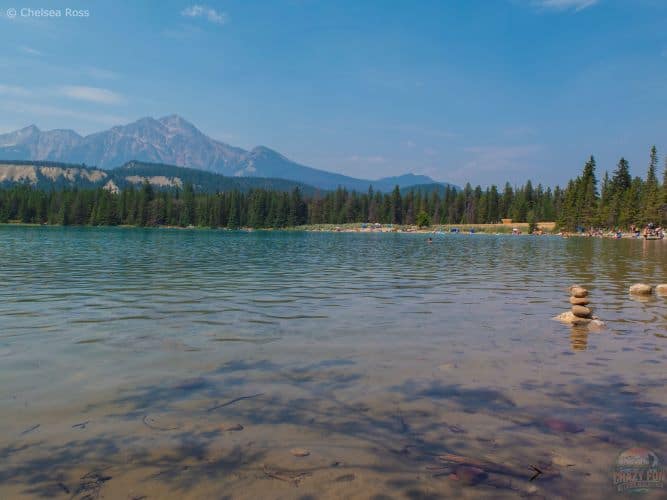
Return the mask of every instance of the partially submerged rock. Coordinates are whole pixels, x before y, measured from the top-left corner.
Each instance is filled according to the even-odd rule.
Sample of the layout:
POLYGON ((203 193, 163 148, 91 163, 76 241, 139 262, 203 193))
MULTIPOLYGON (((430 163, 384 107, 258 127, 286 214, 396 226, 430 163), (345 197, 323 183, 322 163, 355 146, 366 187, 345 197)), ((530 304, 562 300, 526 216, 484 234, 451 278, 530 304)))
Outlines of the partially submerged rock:
POLYGON ((667 296, 667 284, 660 284, 656 286, 655 290, 658 295, 667 296))
POLYGON ((604 326, 604 322, 600 320, 597 316, 592 316, 589 318, 584 318, 575 316, 571 311, 566 311, 553 318, 556 320, 571 326, 585 326, 592 330, 602 329, 604 326))
POLYGON ((310 451, 306 449, 302 448, 294 448, 290 450, 290 452, 293 456, 300 457, 305 457, 310 455, 310 451))
POLYGON ((484 481, 488 478, 488 474, 482 469, 477 467, 466 465, 458 465, 454 471, 451 477, 452 479, 460 481, 465 484, 470 485, 474 485, 484 481))
POLYGON ((221 426, 221 430, 226 432, 237 431, 242 431, 244 428, 241 424, 237 423, 233 423, 229 424, 222 424, 221 426))
POLYGON ((637 295, 650 295, 653 291, 653 287, 647 284, 642 283, 638 283, 633 285, 629 289, 629 293, 637 295))
POLYGON ((556 418, 548 418, 543 420, 543 425, 548 429, 554 432, 565 433, 576 433, 583 432, 584 428, 573 422, 568 421, 556 418))
POLYGON ((560 453, 552 452, 552 455, 551 459, 553 464, 562 467, 572 467, 577 465, 576 461, 568 456, 562 455, 560 453))

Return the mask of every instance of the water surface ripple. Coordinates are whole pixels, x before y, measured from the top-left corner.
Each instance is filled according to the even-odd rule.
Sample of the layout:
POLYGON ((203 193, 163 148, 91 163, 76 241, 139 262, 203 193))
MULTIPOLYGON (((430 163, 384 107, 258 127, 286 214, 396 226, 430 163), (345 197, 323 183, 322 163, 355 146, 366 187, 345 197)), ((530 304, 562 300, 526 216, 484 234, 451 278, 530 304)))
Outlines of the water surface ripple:
POLYGON ((0 228, 0 457, 0 498, 96 497, 199 498, 345 498, 548 497, 600 496, 613 493, 611 471, 617 454, 634 445, 650 447, 667 460, 667 395, 666 391, 667 300, 655 296, 642 302, 627 295, 630 283, 667 283, 667 243, 579 238, 446 235, 427 245, 423 234, 346 234, 109 228, 4 227, 0 228), (593 306, 608 328, 594 333, 561 325, 550 318, 568 308, 567 287, 574 282, 589 287, 593 306), (513 473, 490 470, 482 482, 461 480, 456 465, 439 459, 445 454, 510 465, 513 473), (546 469, 545 480, 530 482, 532 463, 546 469), (308 449, 308 457, 294 457, 293 448, 308 449))

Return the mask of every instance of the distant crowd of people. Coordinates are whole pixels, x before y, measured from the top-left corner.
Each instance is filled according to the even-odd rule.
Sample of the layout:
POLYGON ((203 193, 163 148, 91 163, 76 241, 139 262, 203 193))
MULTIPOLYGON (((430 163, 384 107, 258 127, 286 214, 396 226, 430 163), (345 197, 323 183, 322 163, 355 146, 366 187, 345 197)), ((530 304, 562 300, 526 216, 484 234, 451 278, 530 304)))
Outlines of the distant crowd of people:
POLYGON ((657 226, 653 223, 649 223, 640 231, 639 227, 632 225, 631 230, 633 237, 638 238, 643 237, 646 239, 664 239, 664 230, 661 226, 657 226))
MULTIPOLYGON (((634 224, 630 226, 630 236, 634 238, 655 239, 663 239, 665 236, 665 229, 652 223, 648 223, 643 229, 634 224)), ((580 230, 579 233, 589 237, 608 237, 618 239, 623 238, 624 234, 620 229, 605 231, 601 229, 592 227, 587 230, 580 230)), ((572 235, 567 232, 561 232, 560 235, 564 237, 568 237, 572 235)))

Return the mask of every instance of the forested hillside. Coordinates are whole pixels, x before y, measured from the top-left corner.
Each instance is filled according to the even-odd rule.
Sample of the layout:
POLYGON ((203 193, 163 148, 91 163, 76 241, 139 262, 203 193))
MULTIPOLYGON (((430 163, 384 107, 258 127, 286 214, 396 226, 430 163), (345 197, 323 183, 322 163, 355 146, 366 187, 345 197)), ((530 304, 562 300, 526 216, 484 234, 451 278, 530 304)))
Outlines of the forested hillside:
POLYGON ((373 222, 399 224, 431 223, 465 224, 494 223, 508 217, 517 222, 556 221, 561 228, 567 230, 595 227, 614 229, 649 223, 667 224, 667 163, 662 173, 662 181, 658 177, 658 156, 655 147, 651 149, 646 178, 631 177, 628 162, 622 157, 611 175, 605 172, 600 183, 597 178, 595 158, 591 157, 586 163, 580 176, 570 181, 565 188, 546 188, 528 181, 523 186, 513 187, 508 183, 501 189, 494 185, 484 189, 467 185, 461 190, 445 186, 444 191, 415 189, 406 192, 397 186, 390 194, 371 190, 361 193, 340 188, 334 191, 305 193, 299 186, 290 192, 259 188, 211 193, 198 192, 189 181, 180 187, 159 190, 147 181, 135 188, 131 183, 119 192, 102 189, 67 189, 44 191, 22 183, 0 190, 0 222, 19 221, 27 223, 154 226, 165 225, 220 227, 282 227, 306 224, 337 224, 353 222, 373 222))

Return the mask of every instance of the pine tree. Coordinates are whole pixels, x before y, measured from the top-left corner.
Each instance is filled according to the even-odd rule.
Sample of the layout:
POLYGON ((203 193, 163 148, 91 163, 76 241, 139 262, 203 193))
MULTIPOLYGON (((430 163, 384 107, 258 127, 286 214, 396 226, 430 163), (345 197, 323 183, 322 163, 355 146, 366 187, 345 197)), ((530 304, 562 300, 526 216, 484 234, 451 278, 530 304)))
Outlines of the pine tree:
POLYGON ((577 199, 578 223, 586 227, 589 227, 595 224, 595 218, 597 211, 597 180, 595 174, 596 163, 592 155, 585 164, 578 188, 577 199))
POLYGON ((414 225, 416 219, 415 206, 416 204, 414 192, 411 189, 406 195, 403 200, 404 211, 403 212, 403 222, 408 225, 414 225))
POLYGON ((496 185, 492 185, 489 191, 487 198, 487 223, 494 223, 499 222, 500 217, 499 208, 499 195, 498 190, 496 185))
POLYGON ((667 156, 665 156, 665 164, 663 173, 662 190, 662 196, 661 217, 661 224, 663 227, 667 226, 667 156))
POLYGON ((612 183, 608 173, 606 170, 601 185, 599 206, 598 225, 606 227, 610 227, 614 225, 614 222, 612 216, 612 208, 613 192, 612 183))
POLYGON ((377 222, 378 214, 378 206, 375 198, 373 189, 371 184, 368 190, 367 197, 368 195, 368 211, 367 222, 373 223, 377 222))
POLYGON ((403 220, 403 212, 402 199, 399 186, 397 184, 392 192, 391 201, 391 224, 402 224, 403 220))
POLYGON ((576 180, 570 180, 566 188, 563 193, 563 197, 562 204, 558 221, 558 226, 566 230, 571 231, 576 229, 578 221, 577 212, 577 186, 581 179, 577 178, 576 180))
POLYGON ((180 220, 179 222, 181 226, 186 226, 193 225, 195 221, 195 195, 194 188, 191 183, 186 183, 183 188, 182 198, 183 202, 180 220))
POLYGON ((641 224, 642 214, 643 182, 640 177, 635 177, 632 181, 630 187, 626 192, 624 196, 619 225, 626 228, 634 224, 641 224))
POLYGON ((632 182, 631 176, 629 172, 629 164, 622 156, 617 165, 617 169, 613 172, 612 183, 612 189, 614 193, 623 193, 629 189, 632 182))
POLYGON ((72 223, 71 218, 71 203, 70 199, 69 192, 64 192, 59 214, 58 219, 58 223, 64 226, 68 226, 72 223))
POLYGON ((297 226, 305 224, 307 219, 307 209, 306 205, 303 200, 300 187, 295 187, 292 193, 290 204, 290 226, 297 226))
POLYGON ((657 222, 660 218, 661 199, 656 171, 658 162, 656 146, 652 146, 650 153, 650 161, 642 195, 642 204, 643 208, 642 223, 657 222))
POLYGON ((241 226, 241 222, 239 202, 239 195, 237 191, 233 191, 230 197, 229 219, 228 220, 227 227, 231 229, 237 229, 241 226))
POLYGON ((501 218, 511 218, 511 208, 513 204, 514 199, 514 195, 513 188, 508 181, 505 185, 503 193, 501 202, 500 215, 501 218))

